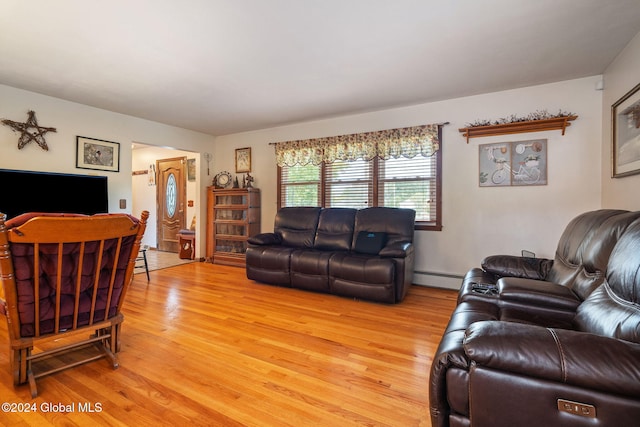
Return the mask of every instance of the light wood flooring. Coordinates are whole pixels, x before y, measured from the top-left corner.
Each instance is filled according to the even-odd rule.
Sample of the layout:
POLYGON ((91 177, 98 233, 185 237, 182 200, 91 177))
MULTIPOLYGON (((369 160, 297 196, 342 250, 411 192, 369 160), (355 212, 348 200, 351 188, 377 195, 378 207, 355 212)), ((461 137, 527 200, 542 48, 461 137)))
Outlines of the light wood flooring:
MULTIPOLYGON (((148 270, 152 271, 184 264, 194 262, 193 260, 179 258, 179 254, 170 252, 155 250, 157 249, 146 249, 147 266, 148 270)), ((144 261, 140 256, 136 263, 135 274, 145 274, 144 261)))
POLYGON ((165 426, 429 426, 428 395, 428 376, 433 354, 455 304, 456 292, 413 286, 404 302, 397 305, 388 305, 259 284, 246 279, 244 269, 196 262, 151 272, 149 283, 144 274, 136 274, 125 303, 119 368, 115 370, 103 359, 37 380, 39 397, 31 399, 27 385, 14 388, 10 372, 6 320, 0 319, 0 400, 19 412, 0 411, 0 425, 60 425, 165 426))

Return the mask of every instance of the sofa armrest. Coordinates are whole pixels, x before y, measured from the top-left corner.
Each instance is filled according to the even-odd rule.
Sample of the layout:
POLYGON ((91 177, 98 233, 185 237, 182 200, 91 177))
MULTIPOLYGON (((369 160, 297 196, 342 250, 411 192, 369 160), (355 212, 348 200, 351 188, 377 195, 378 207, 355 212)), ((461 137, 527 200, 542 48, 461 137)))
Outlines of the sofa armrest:
POLYGON ((404 258, 408 256, 413 252, 414 248, 413 244, 410 242, 394 242, 383 247, 378 254, 378 255, 382 257, 399 258, 404 258))
POLYGON ((254 236, 249 237, 246 241, 250 244, 259 246, 272 245, 281 245, 282 241, 281 237, 275 233, 261 233, 254 236))
POLYGON ((472 363, 493 369, 567 384, 605 392, 636 397, 640 394, 640 345, 622 340, 578 331, 546 328, 534 325, 495 321, 482 321, 473 324, 465 331, 464 350, 472 363))
POLYGON ((531 258, 507 255, 493 255, 484 259, 481 264, 483 269, 488 272, 503 277, 519 277, 540 280, 544 280, 553 264, 553 260, 542 258, 531 258))
POLYGON ((580 298, 569 287, 547 281, 516 277, 502 277, 497 283, 501 300, 533 307, 563 310, 573 313, 575 313, 581 302, 580 298))

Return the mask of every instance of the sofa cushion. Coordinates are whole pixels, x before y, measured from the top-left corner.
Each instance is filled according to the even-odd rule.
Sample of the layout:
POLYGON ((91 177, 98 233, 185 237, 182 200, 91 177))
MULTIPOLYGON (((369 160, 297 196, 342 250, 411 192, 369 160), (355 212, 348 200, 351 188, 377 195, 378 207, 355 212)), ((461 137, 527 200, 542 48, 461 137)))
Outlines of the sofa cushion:
POLYGON ((329 209, 323 209, 320 214, 314 244, 314 248, 319 250, 334 251, 349 251, 351 248, 354 226, 356 210, 348 208, 333 208, 329 209))
POLYGON ((277 284, 285 286, 290 286, 290 260, 291 254, 295 249, 291 247, 275 246, 255 246, 247 248, 246 255, 246 270, 247 278, 267 283, 277 284))
POLYGON ((640 343, 640 268, 640 219, 631 225, 618 241, 609 260, 605 282, 588 296, 588 297, 578 308, 575 321, 578 330, 639 343, 640 343))
POLYGON ((309 249, 300 249, 294 251, 291 255, 290 274, 291 282, 291 286, 295 288, 324 292, 329 292, 329 259, 334 252, 309 249))
POLYGON ((290 207, 280 209, 276 215, 274 227, 274 233, 280 236, 282 245, 292 247, 305 247, 309 248, 313 247, 321 208, 319 207, 290 207))
POLYGON ((391 303, 395 302, 395 264, 393 259, 374 257, 366 255, 343 253, 335 253, 329 260, 330 289, 332 293, 356 298, 367 299, 391 303))
POLYGON ((352 248, 355 247, 358 234, 362 231, 385 232, 387 237, 387 244, 393 244, 397 242, 413 242, 415 219, 415 211, 410 209, 393 208, 383 207, 373 207, 358 210, 356 214, 352 248))
POLYGON ((623 233, 627 226, 640 216, 640 212, 629 212, 624 210, 610 209, 601 209, 584 213, 576 217, 568 224, 559 240, 553 264, 545 280, 571 287, 581 299, 585 300, 595 288, 602 283, 603 276, 594 276, 591 274, 600 271, 605 271, 610 254, 619 237, 623 233), (584 268, 588 275, 580 274, 580 270, 584 268), (583 282, 575 279, 579 278, 587 280, 583 282))
POLYGON ((386 244, 387 236, 385 232, 360 231, 357 236, 354 251, 356 252, 366 254, 377 255, 386 244))
POLYGON ((342 253, 338 253, 329 259, 329 271, 331 276, 357 282, 379 284, 394 283, 395 265, 392 259, 374 257, 363 255, 342 253))

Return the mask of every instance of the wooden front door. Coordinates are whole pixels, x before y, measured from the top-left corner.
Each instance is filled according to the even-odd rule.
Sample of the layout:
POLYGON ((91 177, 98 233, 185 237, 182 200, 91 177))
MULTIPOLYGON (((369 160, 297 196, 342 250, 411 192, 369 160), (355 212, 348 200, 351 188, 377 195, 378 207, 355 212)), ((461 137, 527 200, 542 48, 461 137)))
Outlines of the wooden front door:
POLYGON ((185 228, 186 168, 186 157, 180 157, 178 158, 162 159, 156 161, 157 178, 157 210, 158 214, 157 227, 157 249, 163 251, 179 253, 179 242, 177 234, 180 230, 185 228))

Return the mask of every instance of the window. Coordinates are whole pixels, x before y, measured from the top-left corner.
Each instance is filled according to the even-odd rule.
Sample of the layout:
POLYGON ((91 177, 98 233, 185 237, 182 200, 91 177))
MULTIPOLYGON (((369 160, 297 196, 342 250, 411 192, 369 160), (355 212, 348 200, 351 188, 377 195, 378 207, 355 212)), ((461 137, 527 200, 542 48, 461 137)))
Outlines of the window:
MULTIPOLYGON (((441 152, 438 126, 437 135, 438 148, 427 155, 419 154, 409 158, 402 155, 385 159, 378 155, 369 160, 362 158, 327 161, 312 150, 319 163, 300 164, 300 159, 293 165, 281 164, 278 168, 278 207, 303 206, 344 207, 360 209, 371 206, 410 208, 416 210, 416 229, 441 230, 440 196, 441 192, 441 152)), ((296 141, 298 149, 303 141, 296 141)), ((310 147, 305 145, 304 149, 309 152, 310 147)), ((299 150, 294 155, 300 155, 299 150)))
POLYGON ((278 196, 278 207, 304 206, 322 206, 320 197, 321 191, 320 167, 312 165, 296 165, 279 168, 279 186, 281 189, 278 196))

